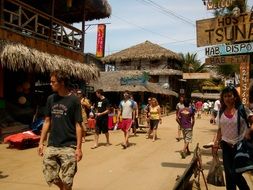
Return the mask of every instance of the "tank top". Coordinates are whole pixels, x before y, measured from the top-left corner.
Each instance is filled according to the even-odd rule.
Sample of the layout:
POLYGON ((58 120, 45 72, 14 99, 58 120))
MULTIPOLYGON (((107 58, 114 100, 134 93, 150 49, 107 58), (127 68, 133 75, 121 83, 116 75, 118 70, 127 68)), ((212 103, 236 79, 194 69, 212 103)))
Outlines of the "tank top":
POLYGON ((150 106, 150 119, 153 120, 159 120, 160 119, 159 115, 158 110, 160 107, 159 105, 155 107, 150 106))

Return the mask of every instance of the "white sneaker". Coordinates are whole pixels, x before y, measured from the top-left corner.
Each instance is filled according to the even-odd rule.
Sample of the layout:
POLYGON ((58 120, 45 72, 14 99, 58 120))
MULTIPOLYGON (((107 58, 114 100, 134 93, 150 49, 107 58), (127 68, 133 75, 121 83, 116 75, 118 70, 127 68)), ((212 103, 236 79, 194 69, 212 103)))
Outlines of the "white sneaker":
POLYGON ((214 142, 210 142, 210 143, 203 145, 203 148, 211 148, 214 144, 214 142))

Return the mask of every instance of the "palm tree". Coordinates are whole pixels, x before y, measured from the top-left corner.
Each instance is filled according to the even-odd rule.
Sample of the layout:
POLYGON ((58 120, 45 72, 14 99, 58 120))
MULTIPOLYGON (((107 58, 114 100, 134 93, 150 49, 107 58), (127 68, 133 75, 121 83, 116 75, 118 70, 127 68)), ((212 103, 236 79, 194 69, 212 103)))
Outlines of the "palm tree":
MULTIPOLYGON (((206 72, 206 70, 204 64, 201 64, 201 62, 197 57, 197 53, 190 54, 189 52, 185 54, 181 53, 178 55, 181 57, 182 67, 182 71, 186 73, 197 73, 206 72)), ((204 80, 200 80, 196 79, 197 80, 188 80, 187 82, 186 91, 186 95, 189 96, 190 96, 191 92, 192 92, 195 90, 201 91, 201 82, 204 80)))
POLYGON ((193 54, 190 54, 189 52, 184 55, 185 54, 181 53, 179 55, 181 59, 182 65, 182 71, 185 72, 193 73, 194 72, 198 72, 200 70, 201 66, 201 61, 197 59, 197 53, 193 54))

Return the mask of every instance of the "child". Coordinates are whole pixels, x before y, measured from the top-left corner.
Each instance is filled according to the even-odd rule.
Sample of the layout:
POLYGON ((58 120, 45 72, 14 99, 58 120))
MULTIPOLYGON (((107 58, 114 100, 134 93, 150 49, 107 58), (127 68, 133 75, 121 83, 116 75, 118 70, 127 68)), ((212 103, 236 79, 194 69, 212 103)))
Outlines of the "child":
POLYGON ((191 141, 192 143, 192 131, 195 121, 194 115, 194 111, 192 110, 190 106, 190 102, 188 100, 184 100, 184 108, 179 111, 178 116, 180 124, 182 128, 184 140, 184 146, 182 151, 181 152, 181 156, 183 160, 186 156, 186 155, 190 155, 189 144, 191 141))
POLYGON ((88 128, 91 129, 95 129, 95 126, 96 122, 94 113, 92 111, 89 113, 88 124, 88 128))

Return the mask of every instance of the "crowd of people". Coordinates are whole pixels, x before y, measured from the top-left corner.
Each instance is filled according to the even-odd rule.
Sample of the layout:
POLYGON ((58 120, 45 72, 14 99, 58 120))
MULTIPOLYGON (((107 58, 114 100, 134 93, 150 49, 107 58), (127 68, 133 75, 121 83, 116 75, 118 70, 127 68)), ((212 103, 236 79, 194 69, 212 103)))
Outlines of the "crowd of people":
MULTIPOLYGON (((45 121, 41 132, 41 136, 38 148, 38 154, 43 157, 43 171, 46 181, 50 185, 54 184, 59 187, 60 190, 72 190, 73 181, 77 168, 77 162, 82 159, 82 142, 85 142, 86 133, 88 128, 94 128, 94 144, 91 149, 99 148, 99 134, 105 134, 106 140, 106 146, 111 146, 108 125, 108 115, 111 111, 110 101, 106 98, 102 89, 96 90, 97 102, 92 104, 81 90, 77 90, 73 91, 70 87, 69 76, 65 73, 59 70, 50 73, 50 84, 54 93, 48 97, 46 105, 45 117, 45 121), (47 134, 49 133, 48 141, 47 138, 47 134)), ((132 95, 128 90, 123 93, 123 98, 119 104, 117 114, 117 125, 121 124, 121 129, 124 136, 122 144, 122 148, 125 149, 130 146, 129 139, 132 128, 134 136, 138 127, 138 106, 132 95)), ((152 97, 148 99, 148 104, 144 107, 147 124, 149 128, 147 135, 149 139, 152 135, 152 140, 156 142, 158 125, 162 122, 161 117, 161 110, 159 105, 157 99, 152 97)))
MULTIPOLYGON (((111 146, 108 125, 108 115, 111 111, 109 102, 102 89, 95 90, 98 101, 92 105, 85 95, 79 90, 74 93, 69 87, 69 76, 58 70, 51 73, 50 82, 54 94, 49 96, 46 104, 45 119, 38 148, 38 154, 43 157, 43 171, 46 181, 49 185, 54 184, 61 190, 71 190, 75 174, 77 170, 77 164, 82 158, 82 144, 85 140, 85 135, 88 127, 92 126, 94 129, 94 145, 90 148, 94 149, 99 147, 99 135, 103 133, 106 138, 106 146, 111 146), (49 132, 49 138, 46 137, 49 132)), ((236 186, 241 190, 245 190, 250 189, 242 174, 235 172, 232 159, 231 158, 235 156, 238 142, 245 138, 250 139, 250 132, 253 128, 248 124, 253 122, 253 114, 248 108, 243 107, 238 93, 234 87, 226 87, 221 93, 220 99, 214 102, 210 101, 203 102, 199 100, 196 102, 181 96, 176 107, 176 120, 178 124, 178 131, 176 139, 179 142, 182 138, 184 142, 181 153, 182 160, 191 154, 189 145, 192 141, 195 122, 195 115, 197 112, 197 118, 201 116, 202 112, 211 116, 210 122, 218 125, 218 129, 211 145, 213 154, 217 154, 218 149, 222 148, 222 154, 227 190, 236 190, 236 186), (242 109, 245 114, 241 115, 242 109)), ((118 107, 117 118, 117 124, 121 123, 121 129, 123 133, 122 149, 126 149, 130 146, 129 137, 132 129, 133 134, 136 134, 136 128, 138 128, 138 106, 131 93, 127 91, 125 91, 118 107)), ((144 109, 148 128, 147 139, 151 138, 154 143, 158 139, 157 130, 162 121, 161 114, 161 108, 156 98, 150 97, 147 104, 144 109)))

